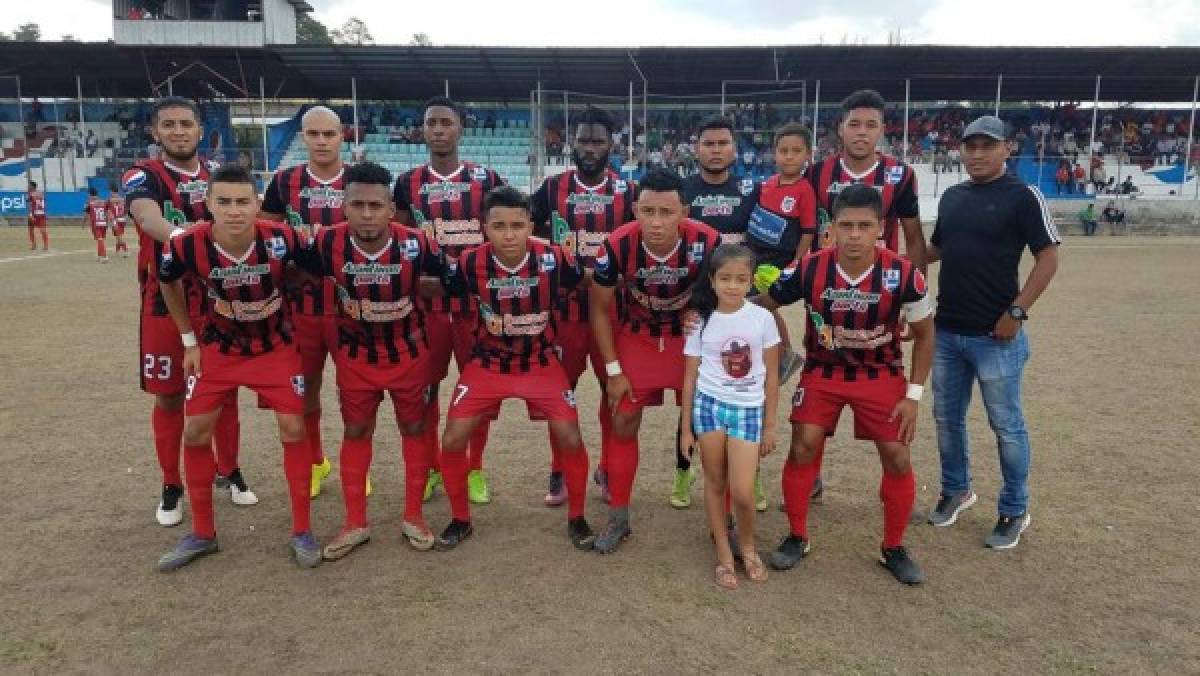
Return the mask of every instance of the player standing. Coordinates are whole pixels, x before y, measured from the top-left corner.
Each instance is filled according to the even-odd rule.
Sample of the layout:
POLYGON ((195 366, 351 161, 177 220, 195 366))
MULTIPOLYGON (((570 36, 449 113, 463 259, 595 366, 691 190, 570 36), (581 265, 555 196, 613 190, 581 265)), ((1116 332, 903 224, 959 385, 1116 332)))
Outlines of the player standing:
POLYGON ((126 223, 126 209, 125 196, 120 192, 117 183, 111 183, 109 196, 106 205, 114 237, 116 241, 116 251, 124 258, 128 257, 128 247, 124 238, 126 223))
POLYGON ((712 227, 687 218, 681 179, 670 170, 658 169, 650 171, 642 180, 635 209, 636 220, 622 226, 607 237, 595 260, 594 282, 590 288, 590 318, 597 350, 603 358, 608 379, 605 393, 613 413, 613 433, 608 456, 608 478, 611 495, 609 523, 595 541, 596 551, 613 553, 630 534, 629 503, 638 463, 639 448, 638 437, 643 407, 662 404, 665 389, 675 390, 677 401, 684 380, 683 323, 692 285, 699 278, 704 261, 722 237, 712 227), (611 307, 620 285, 621 301, 616 326, 610 318, 611 307))
POLYGON ((98 197, 97 190, 92 186, 89 191, 89 196, 84 208, 84 227, 89 228, 96 243, 97 251, 97 260, 102 263, 108 263, 106 248, 106 239, 109 226, 109 213, 106 203, 98 197))
POLYGON ((533 226, 528 198, 515 188, 503 186, 489 192, 483 204, 488 243, 465 251, 448 269, 448 292, 477 307, 474 343, 470 359, 461 372, 447 415, 441 461, 453 518, 437 540, 438 550, 451 550, 472 534, 467 481, 468 471, 467 442, 477 427, 484 424, 506 398, 524 399, 531 415, 549 421, 550 434, 556 438, 565 479, 568 503, 567 535, 577 549, 591 549, 595 537, 584 516, 588 458, 580 433, 574 395, 555 350, 555 310, 561 289, 580 286, 586 274, 577 261, 559 246, 532 239, 533 226))
POLYGON ((402 450, 405 466, 405 508, 402 532, 414 549, 429 550, 435 541, 422 516, 423 491, 433 455, 423 428, 428 406, 430 346, 420 288, 420 276, 442 277, 444 267, 436 247, 422 230, 393 223, 392 175, 380 165, 364 161, 346 169, 344 207, 348 222, 321 229, 305 266, 314 274, 333 278, 339 303, 330 344, 336 369, 344 432, 340 456, 341 486, 347 515, 342 530, 323 550, 326 560, 340 559, 370 539, 367 516, 367 476, 373 453, 373 439, 378 408, 385 393, 390 396, 402 439, 402 450))
POLYGON ((252 389, 276 411, 292 513, 291 553, 298 565, 309 569, 321 563, 321 551, 311 533, 309 486, 311 472, 303 418, 304 379, 282 290, 286 264, 297 259, 302 245, 296 232, 285 225, 256 219, 260 204, 250 172, 233 164, 213 172, 206 200, 213 221, 199 223, 169 241, 169 250, 163 254, 158 272, 163 297, 185 349, 183 369, 187 377, 184 459, 188 496, 192 506, 193 529, 173 550, 159 558, 160 571, 172 571, 217 550, 211 487, 217 472, 211 444, 219 413, 240 385, 252 389), (196 337, 182 279, 190 274, 208 297, 204 330, 196 337))
POLYGON ((28 234, 32 251, 36 249, 35 229, 40 232, 44 252, 48 249, 48 236, 46 218, 45 194, 38 190, 38 184, 30 180, 27 194, 28 222, 28 234))
MULTIPOLYGON (((636 184, 621 178, 609 165, 615 123, 606 111, 589 107, 578 118, 572 153, 574 167, 556 176, 547 178, 532 197, 533 220, 538 234, 560 245, 586 268, 590 270, 606 236, 621 225, 634 219, 633 206, 636 199, 636 184)), ((572 389, 576 387, 590 357, 593 370, 603 390, 606 378, 588 320, 588 295, 586 289, 570 289, 561 294, 557 308, 557 341, 563 366, 572 389)), ((594 477, 603 494, 607 496, 606 457, 611 436, 612 416, 606 398, 602 397, 598 414, 601 434, 601 454, 594 477)), ((562 472, 561 453, 554 436, 550 435, 553 459, 548 491, 543 501, 549 506, 559 506, 566 500, 566 492, 562 472)))
MULTIPOLYGON (((757 302, 770 309, 803 300, 808 310, 805 371, 793 399, 790 459, 799 475, 794 495, 807 496, 818 473, 817 454, 827 435, 834 433, 842 409, 848 405, 853 410, 856 439, 874 441, 884 470, 879 491, 884 513, 884 533, 879 561, 901 582, 918 585, 925 577, 902 543, 913 505, 916 487, 909 449, 915 433, 918 404, 931 369, 934 346, 933 309, 922 273, 914 263, 875 244, 883 230, 884 210, 880 194, 870 185, 851 185, 842 190, 833 205, 834 246, 805 257, 794 274, 775 283, 757 302), (904 380, 901 345, 902 316, 915 336, 911 381, 904 380)), ((791 531, 770 558, 771 566, 782 571, 794 566, 810 551, 807 530, 808 499, 786 500, 791 531)))
MULTIPOLYGON (((459 144, 463 131, 463 114, 456 103, 444 97, 435 97, 425 103, 423 113, 423 134, 430 153, 429 162, 406 172, 397 179, 394 191, 397 222, 423 228, 446 256, 455 259, 466 249, 482 245, 485 241, 481 223, 484 196, 493 188, 505 183, 493 170, 459 159, 459 144)), ((456 297, 447 296, 429 301, 427 322, 434 351, 431 362, 433 384, 439 383, 446 377, 452 352, 461 373, 469 359, 477 320, 471 305, 456 297)), ((489 419, 477 426, 469 444, 471 470, 468 479, 470 501, 477 504, 490 502, 490 493, 481 466, 490 424, 489 419)), ((440 413, 436 387, 429 408, 425 429, 436 449, 440 413)), ((426 491, 428 497, 442 478, 436 471, 430 477, 426 491)), ((440 282, 428 279, 426 287, 440 289, 440 282)))
MULTIPOLYGON (((161 149, 160 158, 142 161, 124 174, 122 184, 129 211, 139 232, 137 266, 142 301, 140 321, 141 388, 156 397, 151 420, 157 457, 163 474, 163 490, 155 518, 162 526, 175 526, 182 521, 183 482, 180 472, 180 453, 184 422, 184 401, 183 346, 162 297, 156 273, 168 239, 183 233, 186 226, 207 218, 206 203, 209 169, 196 154, 202 131, 199 109, 193 101, 179 97, 166 97, 156 102, 151 113, 151 132, 161 149)), ((258 499, 248 487, 238 466, 239 420, 234 392, 223 408, 215 430, 219 483, 228 487, 232 501, 239 505, 255 505, 258 499)), ((197 281, 185 276, 183 283, 195 330, 202 331, 205 297, 197 281)))
POLYGON ((759 266, 768 265, 780 270, 793 266, 811 249, 816 233, 816 203, 812 185, 804 178, 804 171, 812 155, 812 138, 808 128, 791 122, 775 130, 774 151, 777 173, 768 178, 760 187, 759 199, 750 216, 746 243, 755 254, 759 266))
MULTIPOLYGON (((323 227, 343 222, 344 166, 341 158, 342 126, 339 116, 328 107, 317 106, 307 110, 302 117, 301 137, 309 155, 307 162, 276 172, 265 191, 260 218, 286 223, 310 239, 323 227)), ((297 268, 291 268, 286 288, 305 378, 305 424, 312 462, 310 495, 315 498, 320 494, 322 481, 331 473, 331 465, 324 453, 321 436, 321 390, 326 357, 333 347, 329 342, 334 327, 335 301, 333 282, 330 278, 314 277, 297 268)))

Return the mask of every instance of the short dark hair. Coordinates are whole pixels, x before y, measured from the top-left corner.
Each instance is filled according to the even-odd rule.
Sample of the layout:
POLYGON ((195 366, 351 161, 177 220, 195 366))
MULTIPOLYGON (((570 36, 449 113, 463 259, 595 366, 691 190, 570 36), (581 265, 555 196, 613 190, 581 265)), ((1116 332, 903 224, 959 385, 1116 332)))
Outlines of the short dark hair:
POLYGON ((811 151, 813 144, 812 133, 807 127, 799 123, 792 122, 783 125, 776 130, 774 140, 776 144, 784 137, 789 136, 800 137, 811 151))
POLYGON ((422 120, 430 108, 435 107, 445 107, 451 109, 455 114, 461 124, 464 120, 464 116, 461 109, 458 104, 449 98, 444 96, 435 96, 425 101, 422 107, 422 120))
POLYGON ((227 164, 218 168, 211 173, 209 180, 209 186, 217 183, 236 184, 244 184, 254 186, 254 180, 249 170, 237 164, 227 164))
POLYGON ((33 181, 29 181, 29 185, 33 188, 36 189, 38 186, 37 182, 33 181))
POLYGON ((731 135, 736 135, 736 131, 731 120, 723 116, 712 116, 703 121, 696 136, 702 135, 705 131, 721 129, 728 130, 731 135))
POLYGON ((882 114, 885 112, 886 102, 882 96, 875 90, 871 89, 864 89, 853 92, 842 101, 842 109, 844 113, 848 113, 853 110, 861 108, 868 108, 877 110, 882 114))
POLYGON ((109 188, 110 192, 115 193, 119 191, 118 183, 114 182, 110 182, 109 184, 109 188))
POLYGON ((881 195, 874 187, 866 184, 857 183, 846 186, 839 192, 832 205, 832 212, 835 219, 842 210, 848 208, 859 208, 866 207, 872 209, 878 219, 883 219, 883 204, 881 195))
POLYGON ((352 184, 380 185, 391 188, 392 184, 392 175, 388 169, 379 164, 368 161, 364 161, 348 166, 344 175, 344 185, 348 186, 352 184))
POLYGON ((165 109, 175 107, 188 109, 192 112, 197 122, 201 122, 201 111, 195 102, 188 98, 177 96, 169 96, 158 99, 152 106, 150 119, 152 125, 157 123, 160 112, 165 109))
POLYGON ((608 112, 593 106, 587 106, 582 112, 576 120, 576 126, 589 125, 598 125, 603 126, 610 135, 615 131, 615 123, 612 117, 608 112))
POLYGON ((639 183, 639 193, 647 191, 660 192, 676 192, 682 201, 684 200, 683 187, 683 182, 679 175, 670 169, 662 168, 655 168, 646 173, 639 183))
POLYGON ((89 196, 95 197, 98 196, 98 192, 96 188, 93 186, 88 188, 88 192, 89 196))
POLYGON ((492 208, 519 208, 531 213, 530 198, 517 188, 503 184, 492 189, 485 195, 483 203, 483 211, 485 218, 492 208))

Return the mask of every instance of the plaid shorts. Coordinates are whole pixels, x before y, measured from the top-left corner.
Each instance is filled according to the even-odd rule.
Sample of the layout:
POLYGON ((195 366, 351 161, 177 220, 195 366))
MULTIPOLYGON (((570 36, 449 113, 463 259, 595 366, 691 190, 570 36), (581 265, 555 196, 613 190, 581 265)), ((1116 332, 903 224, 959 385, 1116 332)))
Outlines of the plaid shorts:
POLYGON ((697 388, 693 403, 693 432, 698 437, 713 431, 723 431, 729 436, 756 444, 761 441, 764 406, 749 407, 727 404, 701 392, 697 388))

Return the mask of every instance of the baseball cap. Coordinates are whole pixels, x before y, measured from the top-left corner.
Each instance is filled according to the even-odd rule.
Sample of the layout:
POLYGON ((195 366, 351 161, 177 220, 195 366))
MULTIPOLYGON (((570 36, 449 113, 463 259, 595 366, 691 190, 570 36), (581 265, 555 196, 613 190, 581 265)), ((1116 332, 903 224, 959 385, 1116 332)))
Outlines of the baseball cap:
POLYGON ((976 119, 969 124, 964 131, 962 137, 965 140, 972 136, 980 135, 987 136, 1000 141, 1006 140, 1006 126, 1004 122, 996 116, 990 115, 985 115, 976 119))

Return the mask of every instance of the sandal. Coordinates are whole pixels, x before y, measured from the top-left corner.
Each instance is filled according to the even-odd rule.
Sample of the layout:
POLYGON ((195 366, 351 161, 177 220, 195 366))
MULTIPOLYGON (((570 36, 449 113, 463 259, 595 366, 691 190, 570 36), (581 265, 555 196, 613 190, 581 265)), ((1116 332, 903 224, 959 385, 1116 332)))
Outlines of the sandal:
POLYGON ((732 564, 720 564, 716 566, 715 573, 715 581, 717 585, 725 589, 734 590, 738 589, 738 581, 734 565, 732 564))
POLYGON ((748 579, 754 582, 763 582, 767 580, 768 576, 767 571, 757 551, 743 552, 743 564, 745 568, 748 579))

